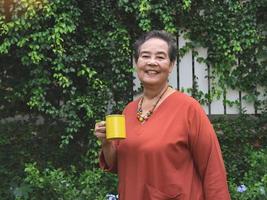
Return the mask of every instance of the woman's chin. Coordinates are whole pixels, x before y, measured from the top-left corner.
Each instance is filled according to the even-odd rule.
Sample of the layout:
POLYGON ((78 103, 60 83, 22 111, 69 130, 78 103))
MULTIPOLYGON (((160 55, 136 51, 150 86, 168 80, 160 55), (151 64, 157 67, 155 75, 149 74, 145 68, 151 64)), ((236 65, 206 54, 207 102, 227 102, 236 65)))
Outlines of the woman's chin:
POLYGON ((164 84, 164 82, 157 79, 146 79, 142 81, 142 84, 145 86, 153 86, 160 85, 164 84))

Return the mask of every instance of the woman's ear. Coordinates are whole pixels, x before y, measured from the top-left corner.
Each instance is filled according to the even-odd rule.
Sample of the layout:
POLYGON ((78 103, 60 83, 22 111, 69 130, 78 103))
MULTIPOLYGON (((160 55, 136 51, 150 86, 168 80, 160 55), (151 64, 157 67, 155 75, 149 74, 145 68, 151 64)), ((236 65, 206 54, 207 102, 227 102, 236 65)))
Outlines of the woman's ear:
POLYGON ((172 62, 171 61, 170 66, 169 73, 171 73, 173 69, 177 62, 177 60, 176 60, 172 62))
POLYGON ((136 61, 133 56, 132 59, 133 67, 136 68, 136 61))
POLYGON ((133 56, 132 58, 133 67, 136 71, 137 69, 137 61, 133 56))

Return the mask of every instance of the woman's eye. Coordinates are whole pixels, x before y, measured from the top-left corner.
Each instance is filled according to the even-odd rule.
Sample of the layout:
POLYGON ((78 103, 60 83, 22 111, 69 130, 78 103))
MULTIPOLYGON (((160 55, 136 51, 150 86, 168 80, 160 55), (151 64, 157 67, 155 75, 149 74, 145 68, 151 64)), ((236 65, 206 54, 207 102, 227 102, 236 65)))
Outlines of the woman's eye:
POLYGON ((145 58, 149 58, 149 56, 147 55, 143 55, 140 57, 145 58))

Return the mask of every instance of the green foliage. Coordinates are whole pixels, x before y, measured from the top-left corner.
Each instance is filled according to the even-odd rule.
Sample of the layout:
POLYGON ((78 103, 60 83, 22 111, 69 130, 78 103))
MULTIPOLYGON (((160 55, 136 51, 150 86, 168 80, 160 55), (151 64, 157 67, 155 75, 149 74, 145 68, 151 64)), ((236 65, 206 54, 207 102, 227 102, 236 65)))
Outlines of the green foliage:
MULTIPOLYGON (((218 91, 223 91, 228 88, 238 89, 248 93, 247 97, 257 103, 259 100, 258 86, 263 87, 263 93, 266 93, 266 65, 266 57, 261 56, 265 50, 266 44, 266 12, 263 14, 266 9, 266 0, 261 0, 256 2, 248 1, 204 1, 206 2, 192 1, 189 15, 184 15, 181 21, 185 21, 185 37, 191 40, 186 46, 181 49, 182 57, 188 50, 192 49, 194 54, 194 49, 201 46, 208 48, 208 57, 205 59, 200 57, 198 60, 212 66, 212 72, 211 77, 214 86, 209 94, 206 94, 201 97, 201 101, 209 101, 217 98, 218 91)), ((228 103, 237 104, 237 102, 225 102, 228 103)))
POLYGON ((0 186, 0 195, 1 199, 11 199, 11 191, 22 181, 24 174, 24 164, 27 162, 33 162, 37 160, 40 166, 45 166, 49 163, 55 166, 63 166, 63 163, 67 164, 66 160, 68 153, 59 148, 60 140, 60 133, 63 129, 59 125, 51 124, 43 126, 44 125, 35 125, 38 120, 32 116, 29 120, 32 122, 17 121, 11 122, 5 121, 1 122, 0 127, 0 147, 1 151, 0 156, 0 175, 1 179, 0 186))
POLYGON ((222 150, 226 164, 227 171, 232 180, 239 183, 243 177, 250 167, 249 162, 249 157, 250 153, 254 151, 262 148, 266 148, 267 145, 266 124, 267 123, 266 116, 261 116, 255 117, 242 114, 240 116, 231 118, 223 117, 213 120, 213 124, 219 138, 222 150))
POLYGON ((117 183, 116 178, 110 174, 105 173, 99 170, 85 170, 80 174, 73 168, 67 173, 60 169, 51 169, 47 168, 41 172, 37 167, 36 163, 31 164, 27 164, 25 170, 27 177, 24 183, 14 191, 15 199, 20 200, 46 200, 51 199, 74 200, 72 199, 81 200, 85 199, 92 200, 104 200, 108 193, 114 193, 117 183))
POLYGON ((226 117, 215 119, 213 120, 213 124, 219 138, 226 167, 228 174, 229 187, 232 200, 261 200, 266 198, 267 184, 266 180, 267 172, 267 159, 266 155, 267 151, 267 137, 266 133, 267 127, 266 128, 267 121, 264 115, 256 117, 245 115, 241 115, 232 119, 226 117), (245 184, 247 191, 238 191, 238 188, 245 184))
POLYGON ((249 200, 251 199, 256 200, 260 200, 267 199, 267 160, 266 153, 267 155, 267 150, 266 148, 261 150, 251 152, 249 155, 248 159, 249 163, 249 168, 246 172, 243 178, 242 183, 246 188, 246 190, 242 192, 237 190, 238 186, 234 181, 230 180, 229 186, 230 185, 231 196, 233 200, 249 200))
POLYGON ((98 165, 98 146, 85 152, 75 143, 70 143, 68 148, 63 149, 59 147, 61 140, 60 136, 64 128, 63 124, 56 124, 54 123, 42 125, 37 124, 39 119, 33 117, 27 121, 27 117, 22 121, 17 121, 13 122, 3 121, 0 127, 0 148, 2 153, 0 153, 0 175, 1 179, 0 186, 0 195, 1 199, 28 199, 76 199, 72 197, 78 193, 81 199, 100 199, 109 193, 116 194, 116 176, 102 172, 96 169, 98 165), (34 163, 28 164, 25 169, 25 163, 34 163), (69 184, 68 188, 65 184, 69 184))
MULTIPOLYGON (((14 15, 11 21, 4 22, 4 26, 1 35, 2 42, 0 46, 1 59, 6 66, 2 75, 1 89, 3 93, 2 103, 7 111, 11 102, 17 105, 17 101, 23 102, 24 107, 32 112, 43 113, 52 118, 66 124, 66 130, 62 137, 62 146, 67 145, 76 133, 88 128, 89 123, 92 127, 96 116, 103 117, 107 110, 109 99, 114 99, 115 110, 121 110, 131 95, 119 95, 119 91, 126 90, 131 83, 127 77, 131 75, 129 68, 129 40, 126 30, 115 20, 108 19, 104 16, 99 16, 98 27, 94 28, 97 18, 92 18, 98 13, 109 14, 111 5, 107 4, 94 8, 93 2, 83 5, 79 8, 75 1, 63 0, 49 2, 45 1, 36 9, 30 2, 24 1, 18 2, 17 9, 13 12, 21 14, 14 15), (92 13, 82 15, 83 9, 92 9, 92 13), (105 32, 108 27, 114 31, 105 32), (12 56, 14 61, 10 63, 8 61, 12 56), (108 77, 114 75, 113 80, 108 77), (21 70, 17 72, 18 65, 21 70), (100 29, 103 34, 99 34, 100 29), (98 54, 102 50, 102 55, 98 54)), ((21 110, 21 105, 16 107, 16 111, 21 110)))

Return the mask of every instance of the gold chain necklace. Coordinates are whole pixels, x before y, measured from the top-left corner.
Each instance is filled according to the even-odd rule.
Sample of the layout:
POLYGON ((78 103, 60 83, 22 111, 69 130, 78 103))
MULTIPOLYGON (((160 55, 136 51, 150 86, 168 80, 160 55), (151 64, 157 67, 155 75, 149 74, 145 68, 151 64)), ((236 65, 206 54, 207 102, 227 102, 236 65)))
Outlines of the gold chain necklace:
POLYGON ((137 118, 139 122, 143 123, 148 120, 151 115, 153 114, 154 110, 159 102, 160 100, 166 92, 168 90, 169 86, 168 86, 159 97, 155 104, 153 105, 152 109, 148 111, 144 116, 143 113, 142 106, 144 98, 144 95, 141 99, 138 105, 137 114, 137 118))

